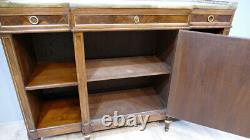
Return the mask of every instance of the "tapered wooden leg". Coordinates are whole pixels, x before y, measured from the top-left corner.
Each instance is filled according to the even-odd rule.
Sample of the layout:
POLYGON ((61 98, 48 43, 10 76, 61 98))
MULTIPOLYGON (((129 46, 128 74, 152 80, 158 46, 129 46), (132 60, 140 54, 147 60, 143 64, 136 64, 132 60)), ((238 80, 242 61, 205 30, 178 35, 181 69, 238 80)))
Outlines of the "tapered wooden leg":
POLYGON ((84 135, 84 140, 90 140, 91 136, 89 135, 84 135))
POLYGON ((34 138, 36 139, 29 138, 29 140, 41 140, 41 138, 34 138))
POLYGON ((84 140, 90 140, 91 136, 90 135, 92 131, 92 128, 90 123, 86 123, 82 125, 82 133, 84 137, 84 140))
POLYGON ((168 118, 165 120, 164 119, 165 127, 165 132, 168 132, 169 130, 170 125, 173 121, 174 119, 170 117, 166 117, 168 118))
POLYGON ((28 133, 27 135, 29 140, 41 140, 41 138, 38 138, 33 136, 28 133))
POLYGON ((168 132, 169 130, 169 126, 170 128, 171 121, 167 120, 164 121, 165 125, 165 132, 168 132))

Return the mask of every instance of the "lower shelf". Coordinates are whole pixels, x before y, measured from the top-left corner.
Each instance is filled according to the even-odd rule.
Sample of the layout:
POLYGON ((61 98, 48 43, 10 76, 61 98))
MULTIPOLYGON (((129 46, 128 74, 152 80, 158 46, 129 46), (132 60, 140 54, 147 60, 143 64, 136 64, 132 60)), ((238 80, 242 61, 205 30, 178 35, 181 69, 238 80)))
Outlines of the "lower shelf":
POLYGON ((71 98, 54 99, 43 101, 42 104, 40 114, 37 125, 37 128, 46 128, 50 127, 63 125, 76 123, 80 123, 81 121, 81 114, 80 110, 79 99, 75 97, 69 97, 71 98))
POLYGON ((89 99, 90 115, 91 119, 98 119, 103 117, 103 115, 109 115, 113 116, 114 115, 114 111, 118 111, 118 115, 123 115, 135 113, 145 112, 155 110, 160 110, 164 108, 164 107, 159 96, 155 91, 153 88, 149 87, 150 88, 142 88, 126 90, 115 91, 102 93, 91 94, 89 95, 89 99))

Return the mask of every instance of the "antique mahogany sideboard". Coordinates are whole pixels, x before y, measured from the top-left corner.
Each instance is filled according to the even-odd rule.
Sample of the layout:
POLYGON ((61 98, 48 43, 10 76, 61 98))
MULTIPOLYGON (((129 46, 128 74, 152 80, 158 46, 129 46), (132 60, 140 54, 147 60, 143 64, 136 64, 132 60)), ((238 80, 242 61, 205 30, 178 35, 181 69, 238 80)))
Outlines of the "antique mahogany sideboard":
POLYGON ((140 1, 136 0, 126 1, 108 1, 93 3, 87 1, 62 3, 43 3, 37 4, 33 2, 25 3, 16 1, 0 1, 0 30, 1 38, 8 62, 27 129, 29 139, 38 139, 51 136, 82 131, 85 136, 95 131, 115 128, 115 126, 105 127, 101 122, 102 115, 112 114, 116 111, 125 116, 132 114, 150 115, 149 121, 169 120, 167 118, 178 118, 243 136, 250 137, 250 85, 250 40, 227 37, 238 1, 232 0, 190 0, 140 1))

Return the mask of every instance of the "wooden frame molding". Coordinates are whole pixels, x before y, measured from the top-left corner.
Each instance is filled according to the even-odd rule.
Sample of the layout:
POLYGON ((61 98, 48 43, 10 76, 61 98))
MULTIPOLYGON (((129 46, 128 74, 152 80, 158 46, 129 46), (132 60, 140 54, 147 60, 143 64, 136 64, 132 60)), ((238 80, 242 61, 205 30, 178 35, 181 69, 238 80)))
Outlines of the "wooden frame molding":
POLYGON ((85 59, 84 42, 84 37, 83 33, 81 33, 77 32, 79 33, 74 33, 73 36, 74 45, 75 55, 76 66, 78 83, 78 88, 80 100, 81 111, 82 121, 82 125, 83 127, 90 122, 89 113, 88 93, 87 88, 87 81, 85 63, 85 59))

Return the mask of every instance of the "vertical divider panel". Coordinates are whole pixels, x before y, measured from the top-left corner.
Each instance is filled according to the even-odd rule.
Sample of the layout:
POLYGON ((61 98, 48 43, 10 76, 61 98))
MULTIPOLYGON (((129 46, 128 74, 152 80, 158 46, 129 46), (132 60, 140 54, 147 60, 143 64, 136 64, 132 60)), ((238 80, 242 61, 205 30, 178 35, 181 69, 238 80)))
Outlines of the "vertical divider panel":
POLYGON ((17 95, 20 105, 24 118, 28 132, 34 131, 36 130, 34 122, 33 116, 26 93, 22 76, 20 68, 16 54, 15 48, 12 36, 10 34, 6 34, 1 36, 4 49, 5 53, 8 63, 11 73, 13 81, 17 95))
POLYGON ((75 53, 76 69, 77 73, 78 87, 80 102, 81 113, 82 119, 82 128, 85 129, 84 126, 88 127, 89 123, 90 123, 89 106, 88 99, 87 82, 86 71, 85 60, 84 41, 84 36, 82 32, 75 32, 74 34, 73 32, 74 49, 75 53))

